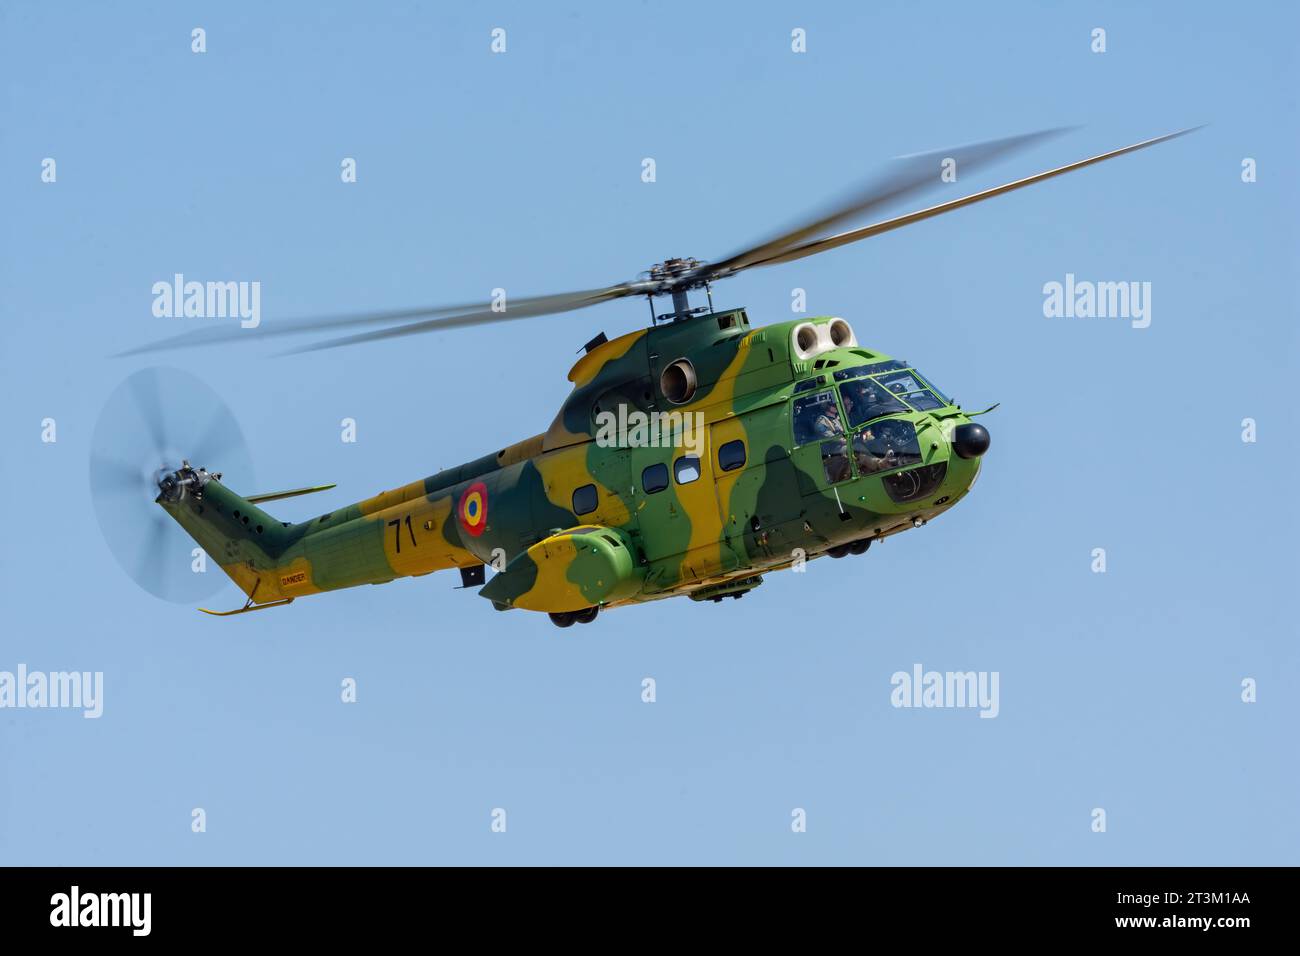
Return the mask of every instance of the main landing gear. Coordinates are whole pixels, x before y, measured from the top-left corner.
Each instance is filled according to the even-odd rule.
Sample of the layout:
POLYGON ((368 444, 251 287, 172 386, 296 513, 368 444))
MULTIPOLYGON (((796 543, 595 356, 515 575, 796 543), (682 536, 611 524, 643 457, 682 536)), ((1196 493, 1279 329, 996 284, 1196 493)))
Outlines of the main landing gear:
POLYGON ((872 540, 868 538, 841 545, 834 546, 828 549, 826 553, 833 558, 842 558, 849 555, 860 555, 865 553, 868 549, 872 540))
POLYGON ((550 621, 557 626, 563 628, 571 627, 574 623, 589 624, 595 620, 599 611, 599 607, 593 606, 582 610, 570 612, 549 612, 550 621))

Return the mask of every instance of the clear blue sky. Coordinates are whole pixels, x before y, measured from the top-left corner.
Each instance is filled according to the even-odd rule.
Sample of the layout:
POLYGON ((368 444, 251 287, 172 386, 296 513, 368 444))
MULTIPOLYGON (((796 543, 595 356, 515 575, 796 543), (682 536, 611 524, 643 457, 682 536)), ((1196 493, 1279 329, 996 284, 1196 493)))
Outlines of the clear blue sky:
POLYGON ((0 668, 103 670, 104 715, 0 710, 0 863, 994 863, 1300 863, 1295 536, 1297 317, 1297 13, 1279 2, 1236 13, 1209 4, 735 4, 131 4, 13 2, 1 11, 0 497, 5 501, 0 668), (1084 128, 955 186, 966 191, 1197 122, 1212 125, 1193 136, 849 248, 719 284, 718 304, 747 306, 756 324, 790 318, 790 289, 806 288, 810 313, 847 316, 865 343, 911 360, 969 408, 1002 403, 986 420, 994 441, 976 491, 943 519, 848 561, 823 560, 720 607, 671 600, 560 632, 541 615, 501 614, 445 574, 302 600, 290 607, 223 621, 151 598, 119 571, 100 535, 86 487, 87 451, 99 407, 126 373, 159 361, 192 371, 221 391, 243 423, 257 471, 257 491, 334 480, 336 492, 268 508, 292 521, 430 473, 544 429, 567 391, 566 372, 583 341, 643 324, 641 300, 519 324, 280 359, 266 345, 113 360, 113 352, 178 330, 150 313, 152 283, 172 275, 262 282, 264 322, 295 316, 573 289, 628 278, 668 255, 720 256, 830 198, 891 156, 1063 124, 1084 128), (892 709, 889 676, 914 665, 1001 673, 1001 715, 892 709), (1043 318, 1042 285, 1065 277, 1152 282, 1152 324, 1043 318), (508 53, 489 54, 490 29, 507 29, 508 53), (359 183, 341 184, 339 162, 357 158, 359 183), (341 418, 358 420, 359 442, 339 442, 341 418), (358 703, 339 703, 342 678, 358 680, 358 703), (507 809, 508 833, 489 832, 491 808, 507 809), (58 420, 58 443, 40 443, 42 418, 58 420), (792 28, 807 29, 808 53, 790 53, 792 28), (194 26, 207 29, 207 54, 189 52, 194 26), (1258 183, 1241 183, 1242 158, 1258 160, 1258 183), (57 184, 40 182, 42 158, 57 159, 57 184), (1258 443, 1240 441, 1242 418, 1258 420, 1258 443), (642 158, 657 159, 658 182, 641 183, 642 158), (1108 832, 1090 832, 1092 808, 1106 808, 1108 832), (794 807, 808 811, 808 833, 790 832, 794 807), (658 681, 658 703, 640 702, 645 676, 658 681), (190 832, 193 807, 207 811, 208 833, 190 832), (1258 681, 1258 703, 1240 702, 1245 677, 1258 681), (1096 547, 1108 550, 1107 574, 1089 570, 1096 547), (1089 51, 1096 26, 1107 29, 1107 53, 1089 51))

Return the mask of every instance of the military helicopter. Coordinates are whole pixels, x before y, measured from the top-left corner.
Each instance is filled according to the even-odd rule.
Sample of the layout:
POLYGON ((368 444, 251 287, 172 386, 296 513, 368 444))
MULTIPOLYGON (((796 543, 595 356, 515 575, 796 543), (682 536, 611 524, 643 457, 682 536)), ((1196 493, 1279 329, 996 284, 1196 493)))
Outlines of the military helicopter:
MULTIPOLYGON (((573 389, 547 430, 463 464, 299 523, 278 522, 260 504, 334 487, 327 485, 240 496, 209 466, 222 448, 249 480, 238 427, 214 393, 185 373, 150 368, 136 373, 107 401, 97 432, 90 470, 101 526, 127 572, 162 597, 171 595, 149 575, 173 520, 193 539, 195 561, 210 556, 247 596, 243 607, 208 614, 226 616, 283 606, 304 596, 453 568, 495 608, 545 612, 558 627, 594 621, 600 611, 676 596, 714 602, 741 597, 760 585, 765 575, 812 559, 863 554, 875 541, 924 525, 960 502, 976 484, 990 433, 917 368, 861 343, 847 319, 831 315, 753 327, 745 308, 713 309, 712 284, 750 269, 786 263, 871 237, 1187 134, 1177 131, 848 231, 831 232, 847 221, 940 184, 940 163, 955 161, 965 172, 1061 132, 1053 130, 906 157, 865 189, 801 224, 716 262, 669 258, 631 282, 498 304, 428 308, 263 324, 262 337, 377 326, 296 349, 306 351, 559 313, 638 295, 650 300, 651 325, 611 339, 597 334, 568 373, 573 389), (167 514, 151 525, 140 523, 135 507, 150 497, 167 514), (709 304, 692 307, 688 295, 701 289, 709 304), (660 296, 672 301, 668 312, 655 313, 660 296), (133 441, 144 444, 134 456, 122 452, 133 441)), ((133 353, 249 338, 233 330, 204 330, 133 349, 133 353)))

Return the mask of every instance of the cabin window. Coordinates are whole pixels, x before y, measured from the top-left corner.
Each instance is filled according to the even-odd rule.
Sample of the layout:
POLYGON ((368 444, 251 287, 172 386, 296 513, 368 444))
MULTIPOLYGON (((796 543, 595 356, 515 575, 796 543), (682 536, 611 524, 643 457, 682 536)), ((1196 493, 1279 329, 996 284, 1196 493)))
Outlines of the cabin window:
POLYGON ((594 484, 588 484, 578 488, 573 492, 572 501, 572 509, 575 515, 584 515, 595 511, 598 503, 598 493, 594 484))
POLYGON ((701 474, 699 457, 694 455, 688 455, 677 458, 674 464, 674 475, 676 482, 680 485, 688 484, 697 480, 701 474))
POLYGON ((663 463, 657 463, 644 468, 642 475, 642 481, 643 489, 646 494, 653 494, 663 491, 669 485, 669 474, 667 465, 663 463))
POLYGON ((723 444, 718 451, 719 468, 724 472, 735 470, 743 466, 746 461, 746 450, 743 440, 737 439, 723 444))

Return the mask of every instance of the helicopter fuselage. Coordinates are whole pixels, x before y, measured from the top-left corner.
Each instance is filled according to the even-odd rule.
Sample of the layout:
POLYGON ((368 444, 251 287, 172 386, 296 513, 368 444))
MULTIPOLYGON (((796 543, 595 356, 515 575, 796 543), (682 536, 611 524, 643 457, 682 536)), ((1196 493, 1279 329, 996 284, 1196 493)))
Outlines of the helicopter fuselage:
POLYGON ((847 321, 827 316, 752 328, 743 309, 689 315, 591 346, 568 373, 574 388, 547 431, 481 458, 299 524, 283 524, 213 480, 196 495, 160 501, 257 604, 457 567, 470 583, 484 564, 497 572, 479 592, 499 609, 521 608, 566 615, 685 594, 697 600, 718 600, 752 591, 766 571, 795 567, 819 556, 861 553, 872 542, 927 522, 956 504, 976 482, 988 433, 910 366, 859 345, 847 321))

